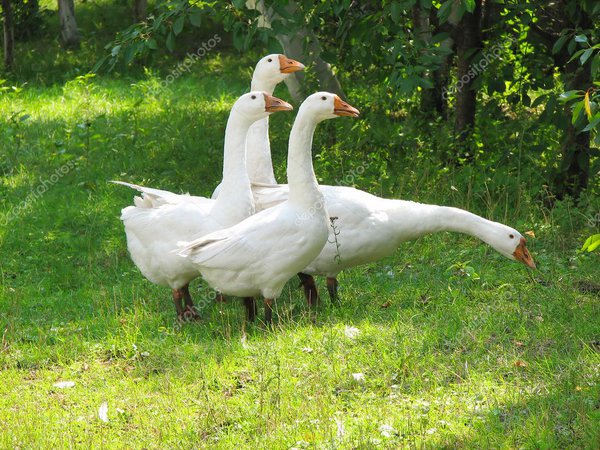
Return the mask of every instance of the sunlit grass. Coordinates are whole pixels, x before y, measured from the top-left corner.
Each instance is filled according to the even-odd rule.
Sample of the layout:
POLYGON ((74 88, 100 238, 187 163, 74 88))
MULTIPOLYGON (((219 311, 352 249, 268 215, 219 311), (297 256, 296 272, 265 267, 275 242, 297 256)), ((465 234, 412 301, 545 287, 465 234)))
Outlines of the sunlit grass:
MULTIPOLYGON (((548 212, 525 176, 520 185, 505 187, 503 167, 486 168, 486 186, 469 169, 447 169, 440 173, 427 158, 428 140, 415 132, 422 124, 393 122, 354 85, 351 92, 365 114, 361 121, 336 121, 317 130, 314 148, 318 177, 329 184, 352 174, 351 182, 372 192, 459 206, 537 234, 528 243, 541 270, 533 274, 470 237, 441 234, 403 245, 394 257, 340 275, 343 307, 333 308, 325 297, 314 322, 293 279, 277 303, 277 324, 272 332, 250 325, 243 340, 243 306, 234 299, 225 304, 206 303, 201 323, 178 325, 168 289, 146 282, 128 258, 119 211, 132 201, 133 191, 107 183, 114 178, 182 192, 209 195, 220 179, 224 127, 230 105, 249 85, 251 60, 214 53, 158 94, 150 93, 164 72, 134 75, 102 74, 88 80, 76 79, 82 73, 43 75, 43 82, 15 83, 22 91, 0 95, 0 253, 0 447, 5 448, 292 448, 598 448, 600 444, 600 352, 600 312, 597 293, 578 290, 576 281, 597 282, 597 256, 576 253, 583 235, 592 231, 585 221, 598 211, 597 199, 590 198, 577 209, 567 201, 548 212), (14 209, 57 170, 66 165, 70 168, 26 209, 14 209), (481 278, 474 280, 450 268, 458 262, 473 268, 481 278), (107 401, 109 422, 100 420, 98 410, 107 401), (30 117, 16 123, 10 119, 14 112, 30 117), (53 386, 60 381, 76 382, 70 389, 53 386)), ((271 117, 272 145, 278 178, 285 180, 286 142, 293 114, 271 117)), ((196 300, 207 299, 210 291, 198 281, 192 290, 196 300)), ((490 132, 490 141, 499 146, 503 138, 490 132)), ((53 63, 52 53, 39 64, 53 63)), ((289 98, 282 86, 275 94, 289 98)))

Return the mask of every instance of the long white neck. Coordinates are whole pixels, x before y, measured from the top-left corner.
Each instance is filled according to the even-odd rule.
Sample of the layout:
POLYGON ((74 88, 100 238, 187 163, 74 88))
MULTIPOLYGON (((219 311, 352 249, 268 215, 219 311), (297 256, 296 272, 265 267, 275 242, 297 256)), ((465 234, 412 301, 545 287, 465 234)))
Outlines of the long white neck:
POLYGON ((464 233, 476 237, 493 246, 494 237, 498 232, 499 224, 488 220, 464 210, 458 208, 432 205, 400 200, 389 200, 389 213, 391 220, 391 225, 394 229, 394 234, 398 236, 400 242, 417 238, 424 235, 445 231, 464 233))
MULTIPOLYGON (((247 173, 252 183, 275 184, 277 183, 274 175, 269 138, 269 119, 268 117, 255 122, 250 128, 248 132, 246 141, 247 151, 247 173)), ((277 84, 261 82, 253 79, 251 85, 251 91, 262 91, 272 95, 277 84)))
POLYGON ((225 132, 224 149, 223 176, 219 195, 213 208, 214 214, 222 225, 235 224, 254 213, 254 203, 249 179, 246 168, 246 151, 245 144, 247 132, 253 123, 252 119, 241 114, 233 109, 230 113, 225 132))
POLYGON ((289 191, 289 202, 308 208, 317 209, 323 208, 323 197, 319 188, 314 171, 312 161, 312 142, 317 123, 309 114, 304 113, 301 107, 298 113, 290 133, 288 155, 287 172, 289 191))

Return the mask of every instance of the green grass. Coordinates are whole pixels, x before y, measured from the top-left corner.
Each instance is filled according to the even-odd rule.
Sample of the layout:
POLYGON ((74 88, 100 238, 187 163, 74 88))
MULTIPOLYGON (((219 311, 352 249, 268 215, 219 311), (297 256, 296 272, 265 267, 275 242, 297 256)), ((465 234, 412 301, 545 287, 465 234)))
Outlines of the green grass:
MULTIPOLYGON (((276 329, 269 331, 250 325, 243 340, 243 306, 236 300, 223 304, 204 303, 201 323, 178 325, 168 290, 146 282, 128 258, 119 210, 132 202, 132 191, 106 183, 113 178, 208 196, 219 180, 224 127, 230 104, 246 89, 254 56, 236 57, 216 51, 155 97, 147 93, 160 76, 106 75, 85 81, 68 74, 39 84, 31 80, 20 92, 0 96, 0 282, 0 448, 337 448, 598 448, 600 444, 600 305, 597 293, 583 291, 578 281, 597 282, 598 254, 581 255, 576 250, 595 227, 587 223, 599 209, 597 197, 588 196, 577 209, 565 201, 549 212, 536 193, 536 180, 527 176, 510 186, 503 184, 515 166, 485 168, 486 186, 479 184, 477 170, 438 171, 427 157, 428 137, 416 133, 419 123, 394 123, 361 93, 365 86, 353 86, 351 96, 366 115, 361 121, 339 120, 321 126, 315 139, 316 169, 321 180, 332 184, 350 174, 354 183, 375 193, 457 206, 536 233, 529 246, 541 269, 534 274, 469 237, 443 234, 404 244, 394 257, 341 274, 343 307, 320 306, 314 324, 294 279, 277 302, 276 329), (475 269, 480 279, 472 279, 448 268, 460 262, 475 269), (44 184, 49 188, 23 208, 20 203, 44 184), (389 150, 388 158, 372 159, 372 148, 389 150), (98 409, 107 401, 109 422, 99 420, 98 409), (75 381, 71 389, 52 386, 58 381, 75 381), (369 162, 364 174, 352 170, 369 162)), ((286 138, 294 114, 275 114, 272 119, 272 144, 278 177, 284 179, 286 138)), ((521 124, 505 123, 505 139, 487 129, 489 145, 512 145, 510 127, 521 130, 521 124)), ((193 292, 197 300, 209 298, 209 290, 196 281, 193 292)), ((524 157, 524 173, 535 165, 524 157)), ((288 98, 284 88, 275 93, 288 98)))

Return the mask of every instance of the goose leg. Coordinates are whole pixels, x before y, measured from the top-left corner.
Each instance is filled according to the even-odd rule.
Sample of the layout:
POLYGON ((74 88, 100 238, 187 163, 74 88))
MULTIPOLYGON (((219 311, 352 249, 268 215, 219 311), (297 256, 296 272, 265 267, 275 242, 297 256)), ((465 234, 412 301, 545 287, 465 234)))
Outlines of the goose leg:
POLYGON ((327 287, 330 298, 332 304, 338 306, 340 305, 340 303, 338 295, 338 282, 336 278, 334 277, 327 277, 327 287))
POLYGON ((274 302, 274 300, 265 298, 264 300, 265 314, 265 323, 270 326, 272 323, 272 306, 274 302))
POLYGON ((309 307, 316 306, 320 301, 314 278, 310 275, 302 273, 298 273, 298 277, 300 278, 302 287, 303 287, 305 297, 309 306, 309 307))
POLYGON ((224 297, 222 293, 218 292, 216 292, 215 301, 217 303, 226 303, 227 301, 225 297, 224 297))
POLYGON ((180 289, 172 289, 172 296, 174 304, 176 309, 178 320, 183 320, 184 314, 184 312, 182 304, 182 299, 184 298, 184 294, 182 290, 180 289))
POLYGON ((186 321, 193 320, 200 320, 200 315, 197 310, 193 303, 189 289, 189 283, 181 288, 181 293, 182 291, 185 304, 185 308, 183 314, 186 321))
POLYGON ((255 299, 252 297, 245 297, 243 298, 246 311, 246 320, 249 322, 254 322, 256 318, 257 309, 257 305, 255 299))

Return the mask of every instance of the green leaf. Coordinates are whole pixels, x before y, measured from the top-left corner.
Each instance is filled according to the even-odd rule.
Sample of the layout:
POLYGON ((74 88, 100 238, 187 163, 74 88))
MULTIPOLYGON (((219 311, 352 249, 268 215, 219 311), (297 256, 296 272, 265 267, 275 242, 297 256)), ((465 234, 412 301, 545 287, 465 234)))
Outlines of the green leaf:
POLYGON ((588 247, 587 251, 590 252, 594 251, 594 250, 600 246, 600 239, 599 239, 595 241, 588 247))
POLYGON ((583 53, 580 58, 580 62, 583 66, 592 54, 594 50, 593 48, 587 48, 583 53))
POLYGON ((580 251, 586 251, 591 252, 600 246, 600 234, 596 234, 587 238, 580 251))
POLYGON ((391 16, 392 20, 394 23, 398 23, 402 13, 402 9, 401 5, 397 2, 393 2, 391 5, 391 16))
POLYGON ((569 36, 567 35, 563 35, 556 41, 552 49, 552 54, 557 54, 563 47, 569 36))
POLYGON ((189 17, 191 24, 196 27, 200 27, 202 23, 202 14, 198 12, 197 13, 191 14, 189 17))
POLYGON ((153 38, 149 38, 145 43, 146 46, 150 49, 154 50, 158 49, 158 46, 156 40, 153 38))
POLYGON ((233 44, 235 49, 239 51, 242 51, 243 47, 244 37, 241 32, 242 31, 236 30, 234 30, 233 35, 233 44))
POLYGON ((474 11, 476 4, 475 0, 463 0, 463 3, 466 10, 470 13, 471 13, 474 11))
POLYGON ((577 58, 582 54, 583 54, 585 50, 584 49, 580 49, 582 50, 578 50, 575 54, 574 53, 571 57, 568 62, 570 62, 577 58))
POLYGON ((547 95, 545 94, 539 96, 532 102, 531 107, 534 108, 540 105, 547 99, 547 95))
POLYGON ((582 131, 584 132, 589 131, 596 128, 599 124, 600 126, 600 116, 591 121, 582 131))
POLYGON ((124 59, 125 64, 130 64, 133 59, 135 55, 136 51, 136 47, 134 46, 129 46, 126 50, 124 54, 123 61, 124 59))
POLYGON ((595 78, 599 68, 600 68, 600 53, 597 53, 594 57, 592 61, 591 68, 591 78, 595 78))
POLYGON ((233 0, 233 2, 232 2, 235 8, 240 9, 244 9, 245 7, 246 0, 233 0))
POLYGON ((101 68, 108 58, 108 56, 104 56, 99 60, 97 62, 93 67, 91 71, 91 72, 95 73, 101 68))
POLYGON ((171 32, 170 31, 167 37, 166 42, 167 49, 171 52, 173 52, 175 48, 175 37, 173 33, 171 32))
POLYGON ((448 0, 441 4, 441 5, 439 9, 438 10, 437 15, 440 19, 442 23, 443 23, 447 21, 452 11, 453 1, 454 0, 448 0))
POLYGON ((583 96, 583 92, 578 90, 572 90, 563 93, 559 96, 559 100, 563 102, 567 102, 572 100, 583 96))
POLYGON ((579 101, 581 102, 576 103, 574 108, 573 110, 572 121, 572 125, 575 125, 581 114, 583 110, 584 106, 584 101, 579 101))
POLYGON ((588 41, 588 37, 585 35, 576 35, 574 39, 575 39, 576 42, 583 43, 587 43, 588 41))
POLYGON ((173 25, 173 32, 175 35, 179 35, 183 29, 185 20, 185 16, 181 14, 175 21, 173 25))

